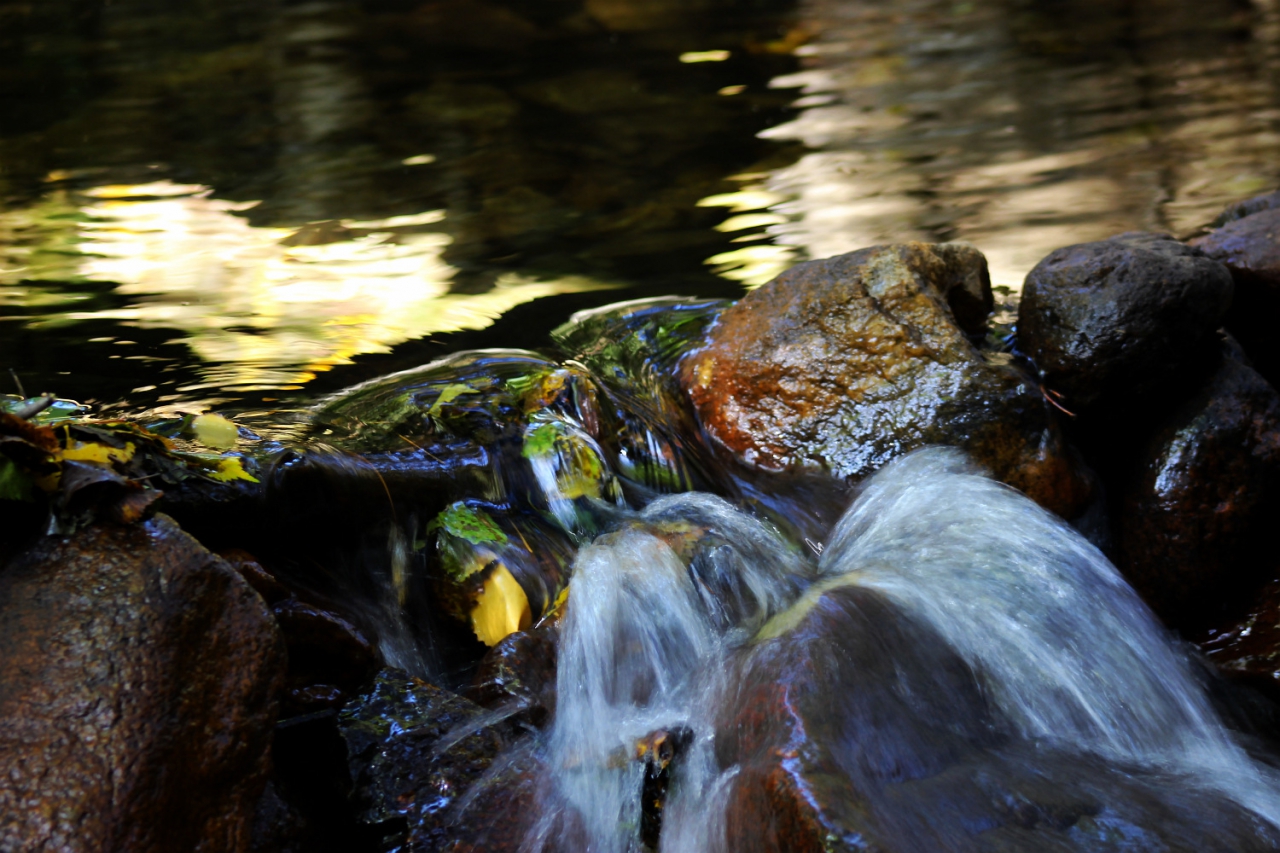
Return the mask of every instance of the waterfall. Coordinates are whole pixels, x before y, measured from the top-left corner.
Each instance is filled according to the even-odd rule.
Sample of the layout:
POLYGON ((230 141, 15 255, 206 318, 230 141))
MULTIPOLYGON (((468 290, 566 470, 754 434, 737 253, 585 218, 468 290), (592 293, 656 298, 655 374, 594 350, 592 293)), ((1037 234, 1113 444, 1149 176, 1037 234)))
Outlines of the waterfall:
MULTIPOLYGON (((662 818, 660 849, 666 853, 709 853, 725 849, 725 806, 739 768, 717 763, 715 729, 737 686, 729 682, 774 640, 787 637, 829 592, 849 587, 887 599, 905 621, 922 624, 960 659, 1010 742, 1025 745, 1002 755, 1081 756, 1078 766, 1131 768, 1158 800, 1160 784, 1213 793, 1280 827, 1280 787, 1273 773, 1250 759, 1222 725, 1193 674, 1192 663, 1100 552, 1064 523, 1018 493, 974 471, 957 450, 929 449, 906 456, 873 476, 836 527, 816 566, 772 528, 715 497, 691 494, 663 498, 579 552, 562 634, 556 716, 546 750, 559 804, 578 834, 558 847, 607 853, 643 851, 641 793, 647 783, 637 746, 657 732, 684 732, 687 744, 676 761, 662 818)), ((900 834, 897 850, 930 849, 900 834)), ((900 667, 918 666, 921 659, 904 652, 900 667)), ((542 835, 527 849, 542 850, 542 835)))

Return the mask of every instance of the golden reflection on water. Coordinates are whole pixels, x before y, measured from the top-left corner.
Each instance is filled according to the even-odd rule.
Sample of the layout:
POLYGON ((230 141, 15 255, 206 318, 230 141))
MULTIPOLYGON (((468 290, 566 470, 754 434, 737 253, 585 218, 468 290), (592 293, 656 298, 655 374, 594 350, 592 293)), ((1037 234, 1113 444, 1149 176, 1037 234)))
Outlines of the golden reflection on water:
POLYGON ((1076 1, 1063 4, 1070 18, 1060 21, 1050 6, 917 0, 888 4, 866 0, 802 0, 798 25, 817 36, 795 50, 803 70, 773 79, 772 88, 797 90, 795 117, 760 134, 765 139, 803 147, 801 156, 734 193, 703 199, 702 205, 728 207, 730 215, 718 228, 753 244, 706 260, 719 275, 754 287, 795 261, 829 256, 889 242, 963 240, 975 244, 988 257, 993 283, 1019 292, 1027 272, 1052 249, 1132 230, 1166 231, 1183 237, 1206 223, 1226 204, 1280 184, 1280 2, 1259 0, 1248 15, 1226 0, 1180 5, 1151 0, 1117 6, 1076 1))
POLYGON ((106 319, 141 328, 172 329, 206 364, 201 381, 174 389, 181 394, 221 387, 247 391, 297 388, 321 373, 362 354, 386 352, 399 343, 433 333, 483 329, 514 306, 549 295, 603 289, 610 285, 584 277, 539 278, 504 272, 484 293, 451 293, 450 284, 456 270, 441 257, 452 238, 438 229, 445 218, 443 210, 370 221, 347 220, 312 223, 299 228, 254 227, 239 214, 257 204, 214 199, 210 188, 162 181, 149 184, 101 186, 80 192, 56 189, 33 207, 0 213, 0 305, 45 306, 49 311, 27 321, 33 325, 106 319), (83 299, 60 282, 109 281, 126 304, 77 310, 76 302, 83 299))

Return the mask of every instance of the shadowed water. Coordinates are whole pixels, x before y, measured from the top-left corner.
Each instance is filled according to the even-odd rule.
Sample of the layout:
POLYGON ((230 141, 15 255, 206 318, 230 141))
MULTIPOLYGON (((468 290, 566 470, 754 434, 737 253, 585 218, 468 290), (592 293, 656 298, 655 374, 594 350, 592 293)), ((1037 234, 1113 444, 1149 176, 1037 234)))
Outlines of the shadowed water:
POLYGON ((689 0, 554 0, 542 4, 440 0, 195 1, 173 5, 131 0, 0 0, 0 372, 12 366, 29 388, 125 408, 234 408, 258 428, 327 392, 469 347, 545 345, 546 334, 573 311, 628 298, 669 294, 733 298, 795 262, 895 240, 971 240, 989 256, 994 284, 1012 287, 1052 248, 1138 228, 1189 233, 1227 203, 1273 187, 1280 178, 1280 10, 1274 0, 1051 0, 689 0))
POLYGON ((1051 795, 1101 802, 1058 825, 1032 822, 1022 843, 1074 850, 1272 849, 1280 838, 1280 788, 1274 774, 1245 755, 1209 704, 1187 658, 1100 552, 1070 528, 1018 493, 972 470, 958 451, 928 449, 897 461, 872 478, 836 528, 816 567, 799 555, 768 527, 708 495, 685 495, 658 500, 634 521, 581 550, 573 579, 559 667, 557 716, 545 753, 557 787, 548 814, 530 833, 526 849, 641 850, 643 763, 633 759, 637 743, 654 731, 692 730, 692 745, 679 757, 663 819, 660 850, 688 853, 735 849, 727 819, 751 753, 732 756, 733 715, 752 711, 753 688, 779 684, 795 693, 790 706, 807 726, 796 774, 823 754, 846 775, 840 802, 818 804, 863 821, 844 829, 897 850, 996 850, 1010 839, 962 802, 976 783, 957 782, 958 772, 1033 804, 1051 795), (1131 842, 1114 846, 1117 831, 1131 842))

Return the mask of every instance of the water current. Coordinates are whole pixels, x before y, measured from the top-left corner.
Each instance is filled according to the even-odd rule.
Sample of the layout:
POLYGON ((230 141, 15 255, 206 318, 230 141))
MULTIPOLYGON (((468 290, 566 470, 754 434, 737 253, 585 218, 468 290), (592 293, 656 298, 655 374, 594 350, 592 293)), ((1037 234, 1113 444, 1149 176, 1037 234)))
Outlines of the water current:
MULTIPOLYGON (((1053 781, 1060 789, 1108 790, 1108 810, 1095 819, 1132 819, 1128 800, 1159 799, 1171 806, 1201 797, 1202 813, 1166 817, 1158 832, 1170 837, 1218 831, 1209 792, 1255 815, 1259 850, 1280 842, 1280 775, 1251 759, 1219 720, 1188 657, 1101 553, 1071 528, 1018 493, 975 472, 957 451, 928 448, 893 463, 872 478, 841 520, 817 562, 792 549, 772 528, 711 495, 691 494, 662 498, 578 554, 563 633, 554 728, 543 747, 557 787, 525 846, 540 851, 569 825, 589 851, 639 851, 645 766, 630 759, 638 743, 656 731, 686 733, 662 827, 660 850, 690 853, 731 850, 724 817, 740 765, 717 760, 716 738, 727 738, 724 720, 761 680, 781 683, 794 694, 786 706, 823 708, 807 737, 816 739, 852 727, 854 736, 799 744, 800 755, 826 750, 842 772, 844 796, 865 800, 863 819, 880 841, 895 850, 987 850, 969 815, 948 815, 946 796, 928 804, 922 821, 908 795, 891 789, 914 776, 910 755, 893 755, 893 771, 877 775, 875 750, 912 724, 946 732, 947 749, 976 748, 991 775, 1008 774, 1018 797, 1018 772, 1074 768, 1053 781), (820 632, 851 629, 814 616, 841 591, 884 597, 888 608, 868 607, 876 653, 890 659, 842 684, 828 672, 796 676, 773 668, 778 645, 830 643, 820 632), (964 666, 949 676, 923 669, 940 655, 894 641, 893 620, 918 624, 964 666), (883 701, 903 719, 859 717, 856 701, 883 701), (822 690, 833 686, 882 697, 855 701, 822 690), (1122 783, 1102 768, 1125 767, 1122 783), (981 720, 964 719, 985 702, 981 720), (912 697, 924 685, 933 695, 912 697)), ((1064 828, 1055 841, 1066 849, 1113 849, 1085 844, 1064 828)))

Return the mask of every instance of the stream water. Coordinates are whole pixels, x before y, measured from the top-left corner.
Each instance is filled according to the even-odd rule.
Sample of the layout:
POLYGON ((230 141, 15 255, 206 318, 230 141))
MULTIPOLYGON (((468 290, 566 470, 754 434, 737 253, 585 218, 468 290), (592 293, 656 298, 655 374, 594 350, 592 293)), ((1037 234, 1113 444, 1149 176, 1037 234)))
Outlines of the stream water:
POLYGON ((280 414, 329 391, 467 347, 536 346, 574 310, 627 298, 668 293, 732 298, 793 262, 897 239, 971 239, 989 256, 995 284, 1016 289, 1027 269, 1054 247, 1139 227, 1189 232, 1227 203, 1280 181, 1279 10, 1272 0, 1181 1, 870 0, 559 0, 542 4, 396 0, 202 0, 174 5, 137 0, 0 0, 0 370, 12 367, 27 386, 128 411, 224 408, 267 430, 280 414))
MULTIPOLYGON (((641 296, 736 298, 796 262, 896 240, 970 240, 987 254, 1005 322, 1025 272, 1053 248, 1137 228, 1189 234, 1231 201, 1280 185, 1280 3, 1275 0, 878 0, 190 0, 0 0, 0 364, 26 388, 94 402, 100 412, 167 414, 220 408, 267 439, 297 437, 304 410, 315 441, 365 453, 334 464, 334 507, 297 457, 268 472, 285 497, 355 528, 412 478, 424 494, 456 474, 457 512, 486 512, 484 566, 500 564, 512 588, 576 548, 550 729, 516 744, 497 766, 533 761, 548 769, 523 850, 741 852, 745 777, 783 752, 798 786, 818 770, 856 816, 862 835, 827 839, 828 846, 901 851, 1092 850, 1280 850, 1280 780, 1218 719, 1191 656, 1165 632, 1097 548, 1023 497, 971 471, 955 453, 928 449, 896 462, 870 480, 832 530, 838 499, 801 488, 785 495, 710 467, 654 406, 638 416, 622 385, 661 398, 661 376, 624 376, 616 388, 600 365, 547 361, 552 332, 574 312, 641 296), (783 690, 803 744, 746 744, 744 714, 771 713, 766 688, 783 690), (643 801, 653 780, 635 749, 670 750, 660 820, 643 801), (437 433, 404 435, 393 418, 409 410, 437 433), (656 495, 721 485, 737 504, 706 494, 656 495)), ((455 685, 484 650, 468 635, 460 666, 433 647, 432 625, 411 623, 433 529, 417 515, 378 520, 349 556, 349 610, 377 635, 387 662, 455 685)), ((548 570, 523 605, 547 614, 564 577, 548 570)), ((487 725, 525 710, 511 705, 469 722, 487 725)), ((670 309, 706 318, 710 301, 670 309)))
POLYGON ((935 789, 920 803, 906 783, 940 771, 912 767, 911 750, 876 756, 916 726, 941 732, 944 757, 930 756, 923 763, 964 764, 954 753, 977 747, 980 766, 1018 799, 1037 796, 1019 772, 1049 773, 1061 792, 1100 791, 1106 806, 1092 817, 1131 826, 1133 846, 1112 847, 1072 823, 1037 830, 1052 849, 1193 849, 1206 838, 1229 849, 1269 849, 1280 840, 1280 774, 1248 757, 1211 708, 1191 662, 1100 552, 1065 524, 1012 490, 973 471, 958 452, 931 448, 900 459, 873 477, 840 522, 816 564, 793 551, 774 530, 712 496, 693 494, 659 499, 625 527, 584 548, 577 559, 563 634, 555 724, 544 748, 557 790, 533 829, 526 849, 565 849, 547 835, 570 825, 580 836, 567 847, 610 853, 638 850, 645 770, 630 754, 651 732, 687 732, 661 830, 661 851, 695 853, 736 849, 726 834, 725 812, 740 764, 717 761, 716 737, 727 738, 723 722, 756 686, 780 682, 789 693, 785 704, 762 714, 801 713, 806 729, 790 746, 795 775, 817 778, 818 754, 828 754, 872 841, 895 851, 998 850, 997 832, 983 838, 980 810, 968 811, 935 789), (829 671, 797 675, 774 668, 778 648, 797 642, 820 646, 833 640, 811 616, 841 590, 879 593, 893 606, 867 609, 881 668, 842 685, 829 671), (965 665, 949 675, 932 668, 940 650, 895 643, 895 622, 916 623, 965 665), (1215 798, 1244 808, 1256 820, 1255 837, 1224 821, 1215 798), (699 547, 673 544, 694 529, 707 539, 699 547), (1159 826, 1149 825, 1152 800, 1167 804, 1159 826), (1177 803, 1200 797, 1200 811, 1178 815, 1177 803), (859 702, 882 703, 881 715, 859 714, 859 702), (823 685, 867 695, 852 701, 823 685), (1103 768, 1126 768, 1119 781, 1103 768))

